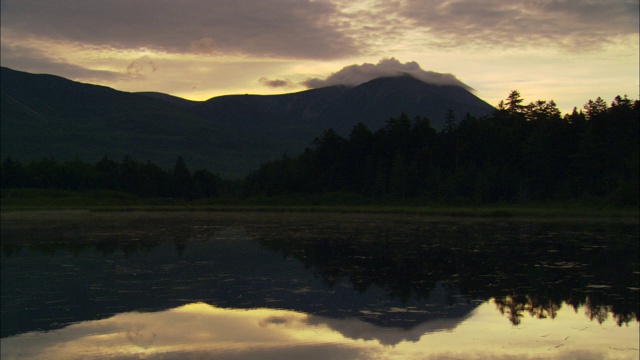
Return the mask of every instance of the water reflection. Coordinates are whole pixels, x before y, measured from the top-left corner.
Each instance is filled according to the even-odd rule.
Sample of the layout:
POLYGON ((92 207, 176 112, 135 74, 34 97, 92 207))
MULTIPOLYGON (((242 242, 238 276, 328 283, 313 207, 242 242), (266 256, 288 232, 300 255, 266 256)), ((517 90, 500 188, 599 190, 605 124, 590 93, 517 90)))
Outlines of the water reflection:
MULTIPOLYGON (((95 342, 86 349, 117 339, 138 344, 118 355, 116 342, 109 346, 114 356, 190 353, 195 356, 204 351, 208 359, 219 350, 232 355, 244 347, 281 354, 286 350, 289 357, 308 351, 320 355, 326 350, 349 357, 369 357, 363 351, 403 358, 406 344, 423 344, 416 350, 426 354, 447 353, 445 344, 468 342, 474 349, 485 348, 480 341, 488 333, 505 335, 495 346, 511 347, 521 343, 538 351, 560 348, 565 356, 578 350, 627 357, 629 349, 638 349, 638 223, 573 223, 517 221, 474 221, 381 215, 305 214, 136 213, 2 213, 2 358, 26 349, 39 349, 34 339, 46 339, 57 348, 70 347, 64 338, 75 333, 75 341, 95 342), (304 333, 303 328, 333 335, 312 341, 288 334, 289 343, 271 338, 273 330, 295 328, 304 333), (560 339, 581 338, 592 332, 616 335, 620 340, 592 341, 571 347, 560 339), (195 332, 181 335, 159 325, 169 318, 195 332), (190 337, 200 334, 209 347, 188 347, 190 337), (243 328, 256 337, 233 339, 223 337, 243 328), (133 326, 126 331, 115 327, 114 319, 133 326), (478 334, 463 331, 472 325, 478 334), (186 346, 171 350, 183 341, 186 346)), ((486 347, 487 354, 503 354, 498 350, 486 347)), ((239 357, 256 355, 248 350, 239 357)))
POLYGON ((628 346, 636 340, 637 330, 632 328, 619 328, 614 323, 607 326, 585 325, 579 315, 569 311, 560 311, 553 325, 526 319, 527 332, 507 327, 496 316, 492 304, 488 302, 479 307, 463 322, 441 319, 424 322, 410 329, 382 328, 355 318, 335 319, 292 311, 262 308, 247 310, 217 308, 203 303, 194 303, 159 312, 149 313, 132 312, 119 314, 106 319, 78 323, 59 330, 47 332, 32 332, 2 339, 1 359, 28 358, 69 359, 101 358, 108 359, 142 358, 153 359, 227 359, 231 358, 254 359, 327 359, 334 358, 347 359, 474 358, 481 354, 483 358, 549 357, 561 359, 588 358, 635 358, 639 349, 628 346))
POLYGON ((327 223, 322 229, 317 225, 284 226, 280 232, 257 232, 253 235, 263 247, 280 252, 286 257, 296 258, 331 285, 339 279, 348 279, 356 290, 363 293, 372 286, 383 289, 388 296, 398 298, 404 303, 412 299, 428 299, 436 284, 444 284, 449 290, 449 303, 460 299, 481 299, 494 298, 501 312, 507 316, 513 325, 519 324, 524 312, 539 318, 553 318, 563 302, 576 309, 586 305, 589 318, 601 322, 611 314, 619 326, 639 319, 638 224, 577 224, 526 222, 408 222, 404 219, 381 223, 374 221, 351 222, 346 228, 327 223))

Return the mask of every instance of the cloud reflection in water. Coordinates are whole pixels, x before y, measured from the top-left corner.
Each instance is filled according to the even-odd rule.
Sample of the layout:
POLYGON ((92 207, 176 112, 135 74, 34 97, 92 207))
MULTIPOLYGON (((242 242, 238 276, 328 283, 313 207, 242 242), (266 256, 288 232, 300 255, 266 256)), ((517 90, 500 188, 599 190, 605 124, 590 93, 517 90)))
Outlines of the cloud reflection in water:
POLYGON ((261 308, 247 310, 219 308, 203 303, 193 303, 164 311, 148 313, 132 312, 119 314, 107 319, 77 323, 60 330, 44 332, 32 332, 1 339, 2 359, 32 359, 45 357, 49 359, 83 359, 90 358, 123 359, 135 358, 156 359, 298 359, 324 359, 463 358, 535 358, 540 356, 558 358, 609 358, 624 359, 637 357, 638 349, 629 346, 638 336, 638 324, 619 327, 612 321, 584 326, 583 314, 564 306, 555 320, 525 319, 523 326, 529 328, 527 332, 519 331, 520 327, 504 327, 504 318, 497 313, 493 301, 480 305, 467 319, 438 319, 425 322, 410 329, 382 328, 355 318, 337 319, 291 311, 261 308))

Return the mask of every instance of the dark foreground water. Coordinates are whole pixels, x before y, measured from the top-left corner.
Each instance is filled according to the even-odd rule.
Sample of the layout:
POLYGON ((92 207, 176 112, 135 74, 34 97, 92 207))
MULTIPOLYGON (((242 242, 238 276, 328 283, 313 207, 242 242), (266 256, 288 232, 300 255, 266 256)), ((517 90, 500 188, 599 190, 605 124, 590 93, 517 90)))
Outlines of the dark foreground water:
POLYGON ((18 212, 1 214, 1 359, 448 359, 493 358, 638 359, 640 281, 638 223, 607 221, 476 220, 393 215, 266 213, 152 213, 18 212))

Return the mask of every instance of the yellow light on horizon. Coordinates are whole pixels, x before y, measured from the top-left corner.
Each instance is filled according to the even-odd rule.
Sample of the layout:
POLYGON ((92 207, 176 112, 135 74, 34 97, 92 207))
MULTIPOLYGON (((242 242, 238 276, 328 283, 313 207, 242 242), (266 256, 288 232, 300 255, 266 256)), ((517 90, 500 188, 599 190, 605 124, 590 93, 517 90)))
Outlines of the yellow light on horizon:
POLYGON ((602 324, 585 321, 584 309, 577 312, 564 303, 555 319, 534 319, 526 311, 519 326, 511 326, 507 318, 500 314, 491 300, 479 306, 464 319, 435 319, 419 324, 410 329, 382 328, 355 318, 338 319, 316 316, 294 311, 263 308, 253 309, 237 309, 219 308, 203 303, 188 304, 169 310, 150 313, 135 312, 119 314, 107 319, 72 324, 63 329, 44 332, 32 332, 1 339, 1 354, 3 359, 20 355, 30 358, 67 359, 86 356, 99 357, 143 356, 147 358, 163 358, 172 354, 198 354, 202 356, 224 358, 225 354, 245 355, 252 358, 261 354, 298 355, 306 349, 317 354, 349 353, 351 357, 390 359, 442 357, 465 358, 499 358, 534 357, 573 358, 581 355, 612 359, 627 359, 637 356, 638 322, 619 328, 611 318, 602 324))

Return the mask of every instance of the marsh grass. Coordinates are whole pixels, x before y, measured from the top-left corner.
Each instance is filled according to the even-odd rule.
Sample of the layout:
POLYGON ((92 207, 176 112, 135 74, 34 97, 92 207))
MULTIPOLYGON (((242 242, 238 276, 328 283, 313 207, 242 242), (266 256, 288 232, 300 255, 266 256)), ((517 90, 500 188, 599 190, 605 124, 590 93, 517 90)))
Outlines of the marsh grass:
POLYGON ((459 202, 453 204, 431 203, 422 202, 418 199, 373 199, 350 193, 338 193, 315 195, 303 195, 296 197, 219 198, 203 199, 191 201, 173 198, 141 198, 130 194, 113 191, 93 191, 79 192, 60 190, 28 189, 10 189, 1 191, 1 211, 47 210, 51 211, 72 210, 105 211, 194 211, 287 212, 407 214, 425 216, 519 218, 523 217, 532 218, 601 218, 624 219, 631 221, 639 221, 640 213, 639 208, 623 208, 608 206, 599 202, 580 203, 576 202, 566 203, 504 204, 478 204, 459 202))

